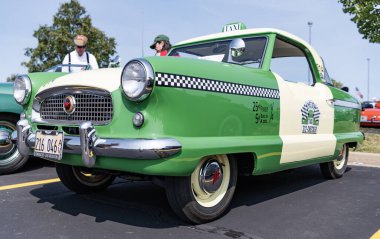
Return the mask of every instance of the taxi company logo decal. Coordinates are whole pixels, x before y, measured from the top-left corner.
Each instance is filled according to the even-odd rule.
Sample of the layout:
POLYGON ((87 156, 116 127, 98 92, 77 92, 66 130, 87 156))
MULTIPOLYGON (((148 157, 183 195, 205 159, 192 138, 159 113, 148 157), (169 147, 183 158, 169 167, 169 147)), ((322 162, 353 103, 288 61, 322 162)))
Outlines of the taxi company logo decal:
POLYGON ((312 101, 307 101, 303 106, 301 110, 302 116, 302 133, 309 134, 316 134, 318 129, 319 123, 320 113, 319 109, 316 104, 312 101))

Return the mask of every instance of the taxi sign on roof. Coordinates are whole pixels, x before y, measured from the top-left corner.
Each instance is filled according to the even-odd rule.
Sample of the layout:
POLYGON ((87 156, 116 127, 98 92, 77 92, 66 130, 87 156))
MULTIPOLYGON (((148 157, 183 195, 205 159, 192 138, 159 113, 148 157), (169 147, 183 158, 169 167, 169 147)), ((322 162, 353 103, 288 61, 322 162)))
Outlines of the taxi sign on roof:
POLYGON ((245 24, 240 22, 235 22, 237 23, 230 23, 224 26, 222 32, 226 32, 240 30, 247 29, 246 25, 245 24))

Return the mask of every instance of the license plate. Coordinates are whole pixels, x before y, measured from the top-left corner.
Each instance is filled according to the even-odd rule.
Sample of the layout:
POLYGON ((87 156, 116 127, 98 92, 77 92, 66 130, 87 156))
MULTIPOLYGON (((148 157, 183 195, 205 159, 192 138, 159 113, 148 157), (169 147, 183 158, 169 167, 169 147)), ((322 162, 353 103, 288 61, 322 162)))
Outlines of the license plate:
POLYGON ((363 122, 367 122, 367 116, 361 116, 360 121, 363 122))
POLYGON ((62 156, 64 137, 62 132, 47 130, 37 130, 36 133, 36 138, 34 152, 34 156, 48 159, 61 160, 62 156))

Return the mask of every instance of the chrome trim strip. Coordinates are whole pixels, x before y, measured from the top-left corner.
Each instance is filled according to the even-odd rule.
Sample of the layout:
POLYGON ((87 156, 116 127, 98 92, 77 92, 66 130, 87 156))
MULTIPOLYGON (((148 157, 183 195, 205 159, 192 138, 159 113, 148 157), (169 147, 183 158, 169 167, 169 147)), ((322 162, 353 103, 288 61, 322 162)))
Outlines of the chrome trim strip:
MULTIPOLYGON (((85 166, 90 167, 95 165, 96 156, 104 156, 120 158, 137 159, 143 160, 158 159, 163 159, 178 154, 182 149, 181 144, 176 140, 172 138, 146 139, 103 139, 96 136, 96 131, 91 122, 83 122, 80 127, 80 136, 75 136, 65 135, 64 139, 63 152, 71 154, 82 154, 82 159, 85 166), (81 153, 86 152, 86 154, 81 153)), ((17 140, 20 153, 25 156, 31 153, 31 149, 33 149, 35 144, 35 133, 30 131, 30 126, 26 120, 20 120, 17 124, 18 136, 17 140)))
POLYGON ((358 103, 351 102, 340 100, 334 100, 334 106, 339 106, 348 108, 352 108, 361 110, 361 105, 357 104, 358 103))
POLYGON ((105 90, 98 88, 82 86, 58 86, 60 87, 56 87, 50 88, 39 93, 35 96, 35 100, 42 101, 48 97, 55 96, 63 94, 75 94, 86 93, 93 94, 95 91, 97 95, 109 96, 111 93, 105 90))

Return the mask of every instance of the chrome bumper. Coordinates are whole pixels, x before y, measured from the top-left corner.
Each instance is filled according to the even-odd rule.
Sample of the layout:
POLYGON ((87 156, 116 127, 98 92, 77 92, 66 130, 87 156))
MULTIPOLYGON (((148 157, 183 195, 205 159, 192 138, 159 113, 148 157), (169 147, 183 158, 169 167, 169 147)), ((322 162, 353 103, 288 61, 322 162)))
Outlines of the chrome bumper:
MULTIPOLYGON (((81 154, 84 165, 88 167, 94 167, 96 160, 96 156, 103 156, 133 159, 163 159, 174 155, 180 152, 182 147, 178 141, 170 138, 152 139, 104 139, 97 137, 95 129, 91 122, 85 122, 80 125, 80 136, 73 136, 65 135, 63 149, 63 153, 76 154, 81 154)), ((27 120, 21 119, 17 124, 17 142, 20 153, 25 156, 30 154, 35 145, 35 133, 33 133, 27 120)), ((13 136, 12 142, 16 140, 13 136)))

